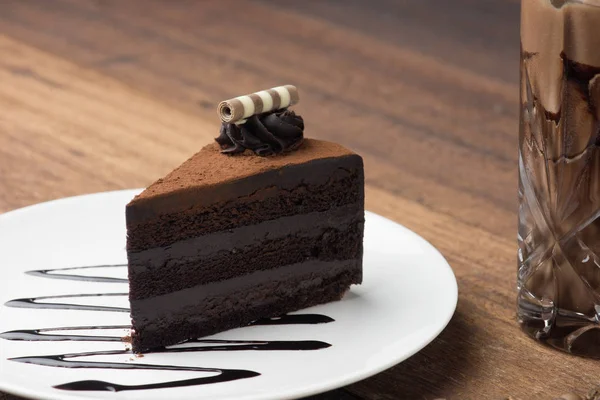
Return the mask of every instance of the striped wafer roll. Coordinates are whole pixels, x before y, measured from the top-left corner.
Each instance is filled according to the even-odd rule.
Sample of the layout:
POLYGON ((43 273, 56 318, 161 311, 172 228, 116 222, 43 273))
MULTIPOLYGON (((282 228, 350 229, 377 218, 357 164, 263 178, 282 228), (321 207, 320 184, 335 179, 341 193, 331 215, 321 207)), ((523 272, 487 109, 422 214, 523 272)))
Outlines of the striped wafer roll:
POLYGON ((299 96, 297 88, 292 85, 285 85, 223 101, 218 106, 218 111, 221 121, 225 123, 231 123, 242 124, 251 116, 288 107, 299 102, 299 96))

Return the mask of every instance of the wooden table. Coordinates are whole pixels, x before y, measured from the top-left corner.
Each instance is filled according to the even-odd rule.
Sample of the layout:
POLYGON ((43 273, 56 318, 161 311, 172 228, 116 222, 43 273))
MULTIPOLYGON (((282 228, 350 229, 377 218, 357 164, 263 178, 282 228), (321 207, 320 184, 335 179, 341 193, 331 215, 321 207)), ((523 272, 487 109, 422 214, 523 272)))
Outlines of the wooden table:
POLYGON ((418 232, 443 252, 457 275, 460 293, 456 314, 443 334, 419 354, 388 371, 318 399, 504 399, 548 399, 570 391, 583 394, 600 382, 600 362, 565 355, 537 344, 520 332, 515 322, 517 134, 518 126, 518 0, 378 0, 280 1, 39 0, 0 0, 0 212, 60 197, 148 185, 213 139, 219 126, 214 105, 224 98, 284 83, 297 83, 303 95, 297 110, 307 119, 307 135, 342 142, 365 156, 367 178, 367 207, 418 232))

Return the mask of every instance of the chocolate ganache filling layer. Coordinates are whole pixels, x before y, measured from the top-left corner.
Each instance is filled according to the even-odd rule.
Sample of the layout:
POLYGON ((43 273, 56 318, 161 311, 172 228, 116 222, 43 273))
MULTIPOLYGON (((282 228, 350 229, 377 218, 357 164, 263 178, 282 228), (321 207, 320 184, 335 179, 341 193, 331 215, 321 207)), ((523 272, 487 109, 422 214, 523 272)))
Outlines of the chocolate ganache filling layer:
POLYGON ((293 150, 299 147, 303 141, 304 122, 302 117, 287 109, 252 116, 243 124, 237 125, 233 123, 223 123, 220 130, 220 136, 215 139, 225 154, 234 154, 241 153, 248 149, 260 156, 267 156, 293 150))

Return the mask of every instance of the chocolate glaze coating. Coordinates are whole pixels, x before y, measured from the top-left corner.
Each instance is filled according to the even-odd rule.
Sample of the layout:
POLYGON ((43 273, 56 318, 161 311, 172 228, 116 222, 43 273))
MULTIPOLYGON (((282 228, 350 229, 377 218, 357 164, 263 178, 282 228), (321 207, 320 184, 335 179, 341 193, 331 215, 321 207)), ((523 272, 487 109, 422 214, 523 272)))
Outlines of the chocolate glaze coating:
POLYGON ((303 139, 304 123, 302 117, 287 109, 283 109, 275 112, 267 113, 250 117, 245 124, 240 125, 223 123, 220 130, 220 136, 215 139, 225 154, 234 154, 241 153, 248 149, 260 156, 267 156, 293 150, 301 144, 303 139))

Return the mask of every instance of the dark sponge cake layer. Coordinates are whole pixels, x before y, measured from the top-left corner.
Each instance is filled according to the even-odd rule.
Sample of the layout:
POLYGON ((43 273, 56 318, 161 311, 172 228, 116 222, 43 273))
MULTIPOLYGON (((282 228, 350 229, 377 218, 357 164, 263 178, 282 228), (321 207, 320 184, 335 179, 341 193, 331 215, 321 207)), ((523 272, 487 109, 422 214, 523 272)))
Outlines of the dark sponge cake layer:
POLYGON ((259 270, 266 270, 311 259, 318 259, 327 261, 352 259, 359 257, 362 247, 362 237, 364 214, 355 204, 324 212, 317 212, 284 218, 226 232, 203 236, 179 242, 165 248, 159 248, 129 255, 129 279, 131 283, 130 299, 141 299, 216 281, 220 281, 259 270), (167 274, 171 278, 167 280, 163 279, 167 274))
POLYGON ((362 273, 361 262, 354 260, 330 262, 322 262, 313 260, 300 264, 296 264, 269 271, 262 271, 223 282, 199 286, 152 299, 132 301, 131 305, 134 316, 133 351, 139 352, 181 342, 191 338, 207 336, 225 330, 244 326, 258 319, 275 317, 294 311, 331 301, 340 300, 351 284, 362 282, 362 273))
MULTIPOLYGON (((350 172, 343 168, 338 167, 334 169, 307 171, 301 174, 303 178, 292 189, 283 189, 272 186, 259 189, 251 195, 236 198, 232 200, 203 207, 198 207, 180 212, 162 215, 138 224, 129 224, 127 249, 132 252, 139 252, 148 249, 169 245, 178 241, 242 226, 247 226, 282 217, 318 211, 323 211, 348 204, 357 204, 363 195, 360 183, 364 179, 358 171, 350 172), (315 174, 330 174, 329 180, 319 183, 310 183, 310 178, 304 178, 305 173, 310 176, 311 172, 315 174)), ((329 167, 324 165, 319 167, 329 167)))

